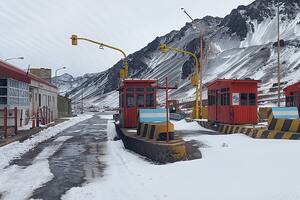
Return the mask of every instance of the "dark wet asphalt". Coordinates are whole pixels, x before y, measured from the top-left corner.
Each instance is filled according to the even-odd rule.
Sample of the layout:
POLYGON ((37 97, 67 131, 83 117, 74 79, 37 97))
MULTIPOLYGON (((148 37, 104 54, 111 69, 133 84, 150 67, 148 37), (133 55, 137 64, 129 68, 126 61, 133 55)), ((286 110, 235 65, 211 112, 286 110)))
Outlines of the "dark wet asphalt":
POLYGON ((71 138, 65 141, 62 145, 53 155, 48 158, 51 172, 55 176, 52 180, 48 182, 39 189, 35 190, 31 198, 37 199, 52 200, 60 199, 61 196, 72 187, 81 186, 84 182, 88 182, 96 177, 101 177, 105 169, 105 164, 103 161, 103 156, 105 152, 107 137, 106 128, 107 130, 107 119, 101 119, 100 116, 95 115, 91 118, 81 122, 69 128, 50 139, 40 144, 35 148, 25 154, 19 159, 10 164, 16 164, 22 166, 26 166, 30 165, 36 156, 44 149, 56 143, 54 140, 62 136, 70 136, 71 138))

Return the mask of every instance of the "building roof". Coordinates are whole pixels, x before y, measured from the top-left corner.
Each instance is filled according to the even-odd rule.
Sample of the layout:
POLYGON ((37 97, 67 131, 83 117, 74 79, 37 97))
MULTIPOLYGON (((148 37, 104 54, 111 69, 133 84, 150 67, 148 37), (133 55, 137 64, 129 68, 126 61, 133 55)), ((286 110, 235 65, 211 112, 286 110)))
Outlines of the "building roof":
POLYGON ((26 72, 4 61, 0 60, 0 75, 5 75, 3 76, 9 77, 22 82, 29 83, 30 83, 30 78, 26 72))
POLYGON ((31 83, 31 80, 34 80, 38 82, 49 86, 54 88, 58 88, 56 86, 41 78, 30 73, 26 74, 28 73, 4 61, 0 60, 0 75, 3 75, 14 79, 22 82, 31 83))
POLYGON ((294 90, 299 91, 300 89, 300 81, 299 81, 295 83, 291 85, 290 85, 283 89, 284 91, 289 90, 294 90))
POLYGON ((215 80, 207 83, 206 86, 207 87, 211 86, 217 83, 259 83, 260 81, 261 80, 247 79, 217 79, 215 80))
POLYGON ((56 86, 41 78, 31 73, 29 73, 29 76, 31 80, 34 80, 38 82, 49 86, 57 89, 57 87, 56 86))

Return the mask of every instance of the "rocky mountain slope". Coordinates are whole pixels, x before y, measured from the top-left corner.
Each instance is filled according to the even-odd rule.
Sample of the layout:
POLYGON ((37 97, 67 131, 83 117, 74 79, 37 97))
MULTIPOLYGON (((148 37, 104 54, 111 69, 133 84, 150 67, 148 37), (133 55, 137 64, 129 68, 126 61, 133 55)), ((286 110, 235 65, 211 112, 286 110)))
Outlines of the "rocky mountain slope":
MULTIPOLYGON (((276 84, 277 50, 276 44, 277 38, 277 1, 263 0, 257 0, 247 6, 240 6, 223 18, 213 17, 208 16, 201 19, 195 20, 193 24, 188 23, 178 31, 173 31, 161 37, 156 38, 144 48, 130 55, 129 56, 129 73, 131 78, 147 78, 158 79, 163 85, 166 75, 170 78, 170 85, 178 83, 180 88, 170 91, 170 98, 185 101, 193 100, 195 91, 190 82, 189 77, 194 72, 193 59, 183 54, 170 52, 166 54, 161 54, 158 48, 160 43, 165 43, 173 47, 185 49, 200 54, 199 43, 199 34, 200 30, 205 31, 205 51, 206 59, 204 63, 204 84, 217 78, 235 78, 239 79, 248 78, 261 79, 261 95, 264 96, 263 101, 274 100, 276 91, 272 97, 272 89, 276 84)), ((281 81, 290 83, 298 81, 300 77, 300 4, 298 0, 279 0, 280 7, 281 51, 281 68, 283 80, 281 81)), ((109 105, 117 105, 118 94, 114 91, 118 86, 118 74, 119 70, 122 66, 122 60, 109 69, 101 73, 92 74, 67 88, 63 88, 76 102, 83 92, 84 100, 87 104, 95 104, 100 106, 109 105)), ((162 99, 163 94, 159 95, 162 99)), ((204 98, 206 93, 204 89, 204 98)))

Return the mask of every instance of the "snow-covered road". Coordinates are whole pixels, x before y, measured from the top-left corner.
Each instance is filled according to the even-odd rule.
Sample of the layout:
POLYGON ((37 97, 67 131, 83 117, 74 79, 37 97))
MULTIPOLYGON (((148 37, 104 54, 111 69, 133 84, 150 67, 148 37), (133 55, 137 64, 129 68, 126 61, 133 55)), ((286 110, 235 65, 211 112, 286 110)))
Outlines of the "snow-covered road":
POLYGON ((157 165, 136 154, 124 149, 122 142, 113 140, 116 134, 114 125, 111 115, 101 115, 92 117, 58 133, 55 137, 38 144, 30 151, 20 155, 20 159, 14 159, 7 168, 1 169, 0 178, 0 198, 5 199, 41 199, 86 200, 93 199, 116 200, 135 200, 139 199, 148 200, 156 199, 165 200, 195 199, 216 200, 222 199, 227 200, 300 200, 300 176, 298 172, 300 165, 298 158, 300 153, 300 141, 274 140, 261 140, 253 139, 241 134, 229 135, 215 135, 209 130, 199 127, 197 123, 175 122, 175 128, 182 133, 186 141, 195 141, 199 143, 203 158, 197 160, 185 161, 164 165, 157 165))

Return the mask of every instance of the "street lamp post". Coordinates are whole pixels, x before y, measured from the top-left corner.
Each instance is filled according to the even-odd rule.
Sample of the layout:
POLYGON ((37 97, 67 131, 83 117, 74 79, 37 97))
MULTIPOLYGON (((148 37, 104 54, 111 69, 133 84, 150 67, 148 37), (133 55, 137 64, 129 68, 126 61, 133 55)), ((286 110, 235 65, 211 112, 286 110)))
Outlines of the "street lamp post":
POLYGON ((66 67, 62 67, 55 70, 55 77, 57 77, 57 72, 61 70, 66 69, 66 67))
POLYGON ((119 48, 109 45, 99 42, 85 38, 81 37, 79 37, 76 35, 72 35, 71 39, 72 41, 72 45, 76 45, 75 46, 78 44, 78 40, 83 40, 99 45, 101 47, 105 47, 118 51, 122 53, 124 57, 123 64, 124 65, 122 69, 120 71, 120 78, 124 78, 124 79, 128 77, 128 60, 127 56, 125 52, 119 48))
POLYGON ((280 9, 279 2, 278 0, 277 11, 278 12, 277 23, 278 39, 277 44, 278 42, 277 46, 278 58, 277 75, 278 89, 277 93, 278 91, 278 107, 282 106, 280 105, 281 97, 280 99, 281 95, 281 82, 280 78, 281 80, 280 73, 280 11, 279 13, 280 9))
POLYGON ((170 47, 165 44, 160 44, 160 50, 162 53, 166 53, 171 50, 171 51, 176 52, 177 52, 189 55, 193 57, 195 61, 196 74, 192 76, 192 83, 195 87, 196 85, 196 90, 195 105, 194 110, 195 108, 195 114, 194 118, 197 119, 199 119, 199 103, 198 99, 199 93, 199 83, 198 79, 199 71, 198 73, 199 65, 198 59, 197 57, 194 53, 187 51, 181 49, 175 48, 170 47))
MULTIPOLYGON (((203 36, 204 38, 203 30, 201 30, 197 29, 200 31, 200 59, 199 66, 200 64, 199 69, 199 77, 200 81, 199 96, 200 100, 199 101, 200 105, 199 105, 201 109, 202 107, 202 101, 203 85, 203 36)), ((194 20, 188 13, 184 8, 181 8, 181 9, 188 17, 192 22, 193 24, 194 20)), ((193 26, 196 30, 197 28, 193 26)), ((197 80, 198 82, 198 79, 197 80)))
POLYGON ((13 58, 8 58, 4 60, 5 62, 9 60, 18 60, 16 59, 23 60, 25 58, 23 57, 11 57, 13 58))

